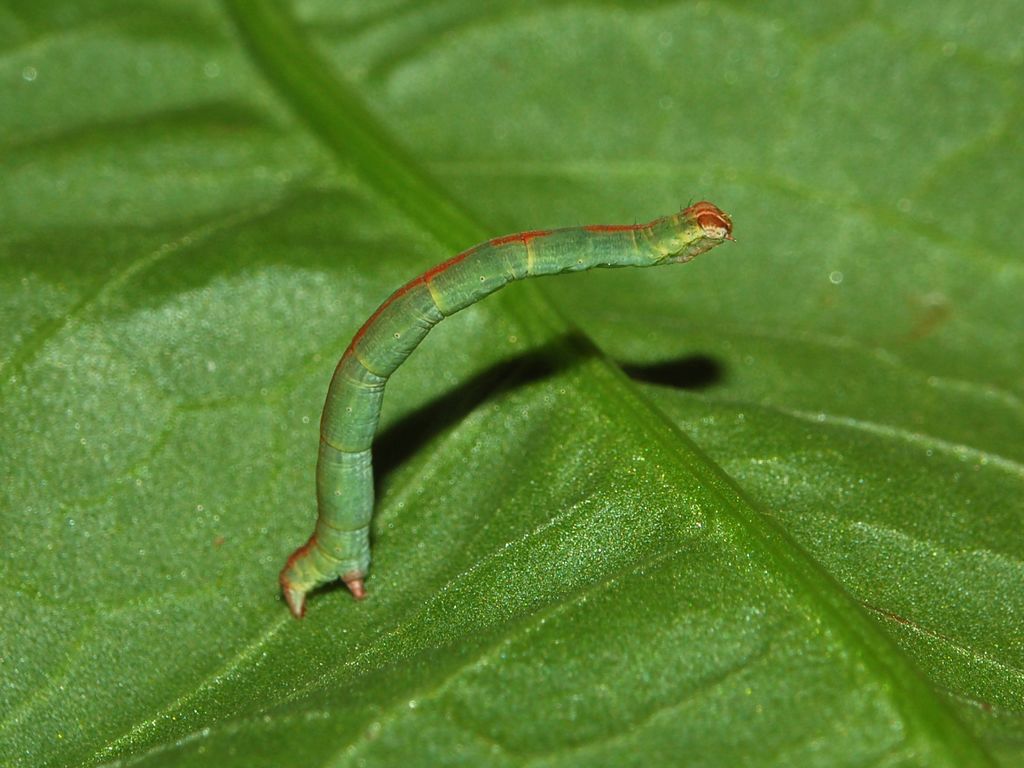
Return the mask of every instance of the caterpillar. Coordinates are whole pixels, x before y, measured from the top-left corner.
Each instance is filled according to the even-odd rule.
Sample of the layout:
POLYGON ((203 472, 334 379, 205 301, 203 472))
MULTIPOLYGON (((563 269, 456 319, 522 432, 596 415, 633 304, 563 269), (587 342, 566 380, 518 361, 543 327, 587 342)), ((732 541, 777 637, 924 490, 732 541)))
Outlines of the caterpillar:
POLYGON ((426 271, 391 294, 356 333, 336 367, 322 413, 316 479, 318 517, 313 535, 289 557, 278 579, 290 611, 297 619, 305 615, 307 592, 340 577, 356 600, 364 598, 370 559, 369 528, 374 504, 371 452, 386 383, 435 324, 517 279, 603 267, 648 266, 686 262, 733 237, 731 217, 709 202, 698 202, 675 214, 637 225, 601 225, 521 232, 483 242, 426 271))

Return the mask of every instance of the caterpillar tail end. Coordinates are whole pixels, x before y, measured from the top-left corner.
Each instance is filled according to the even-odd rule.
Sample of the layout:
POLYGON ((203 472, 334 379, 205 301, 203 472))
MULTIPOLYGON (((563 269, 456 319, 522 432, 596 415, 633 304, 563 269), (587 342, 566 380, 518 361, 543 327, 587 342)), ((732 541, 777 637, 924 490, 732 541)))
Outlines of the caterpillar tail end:
MULTIPOLYGON (((303 618, 306 611, 306 597, 309 592, 319 586, 337 578, 337 572, 331 573, 322 568, 323 563, 318 563, 316 534, 291 554, 279 575, 279 581, 283 595, 292 614, 297 620, 303 618)), ((351 571, 340 576, 355 599, 362 600, 367 594, 365 587, 365 574, 357 571, 351 571)))

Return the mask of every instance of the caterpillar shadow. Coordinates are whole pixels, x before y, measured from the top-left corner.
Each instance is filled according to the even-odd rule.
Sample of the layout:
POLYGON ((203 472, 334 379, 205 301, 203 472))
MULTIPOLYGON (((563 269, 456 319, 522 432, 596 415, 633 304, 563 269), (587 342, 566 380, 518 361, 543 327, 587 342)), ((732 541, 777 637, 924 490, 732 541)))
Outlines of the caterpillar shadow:
MULTIPOLYGON (((453 389, 421 406, 378 434, 373 449, 376 490, 379 494, 381 479, 411 458, 436 436, 459 422, 487 400, 499 394, 540 381, 599 354, 587 339, 568 334, 547 345, 495 364, 477 373, 453 389)), ((683 358, 651 364, 618 363, 629 378, 642 382, 696 391, 707 389, 725 380, 725 369, 720 361, 705 355, 694 355, 683 358)))
POLYGON ((497 395, 544 379, 580 362, 577 354, 561 362, 555 350, 567 343, 562 340, 495 364, 477 373, 453 389, 421 406, 378 434, 373 447, 374 476, 378 494, 380 480, 414 455, 436 436, 459 422, 487 400, 497 395))
POLYGON ((726 369, 721 361, 707 355, 696 354, 689 356, 651 364, 637 364, 620 361, 618 363, 627 376, 636 381, 663 386, 693 391, 707 390, 726 381, 726 369))

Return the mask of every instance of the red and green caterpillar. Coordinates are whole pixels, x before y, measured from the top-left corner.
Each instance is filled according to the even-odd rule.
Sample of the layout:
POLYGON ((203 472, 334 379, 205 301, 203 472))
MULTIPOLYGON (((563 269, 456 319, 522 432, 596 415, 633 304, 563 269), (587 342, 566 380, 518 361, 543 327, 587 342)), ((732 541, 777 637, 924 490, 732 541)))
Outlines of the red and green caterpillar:
POLYGON ((364 583, 370 564, 369 528, 374 504, 371 451, 387 380, 436 324, 515 280, 536 276, 586 270, 598 267, 649 266, 686 262, 733 237, 730 217, 711 203, 701 201, 675 214, 637 225, 604 225, 517 233, 483 242, 436 266, 395 291, 359 329, 336 367, 322 414, 316 481, 319 514, 313 536, 290 556, 278 579, 293 616, 302 618, 309 590, 340 577, 357 600, 366 595, 364 583))

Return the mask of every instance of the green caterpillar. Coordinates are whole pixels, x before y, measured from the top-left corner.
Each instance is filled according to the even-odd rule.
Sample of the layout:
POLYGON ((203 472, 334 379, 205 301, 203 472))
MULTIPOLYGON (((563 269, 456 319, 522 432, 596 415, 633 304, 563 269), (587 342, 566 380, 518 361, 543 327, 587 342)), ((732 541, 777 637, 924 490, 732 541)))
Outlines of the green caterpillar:
POLYGON ((366 595, 364 583, 370 563, 369 528, 373 507, 371 448, 387 380, 436 324, 508 284, 527 277, 585 270, 597 267, 648 266, 686 262, 726 240, 733 240, 731 218, 711 203, 701 201, 676 214, 639 225, 596 226, 524 232, 493 239, 473 247, 422 274, 393 293, 359 329, 336 367, 322 414, 316 482, 319 514, 313 536, 290 556, 278 579, 289 607, 296 619, 305 615, 306 594, 315 587, 340 577, 357 600, 366 595))

